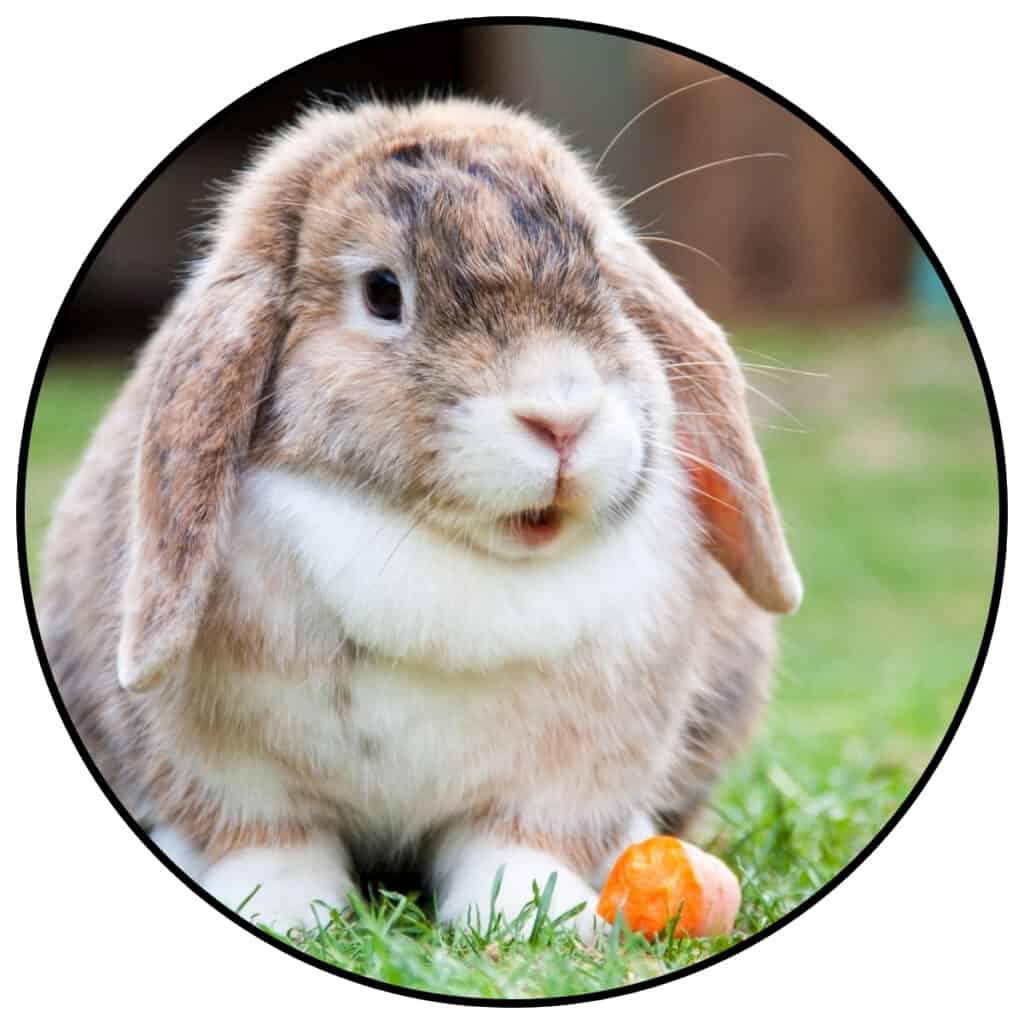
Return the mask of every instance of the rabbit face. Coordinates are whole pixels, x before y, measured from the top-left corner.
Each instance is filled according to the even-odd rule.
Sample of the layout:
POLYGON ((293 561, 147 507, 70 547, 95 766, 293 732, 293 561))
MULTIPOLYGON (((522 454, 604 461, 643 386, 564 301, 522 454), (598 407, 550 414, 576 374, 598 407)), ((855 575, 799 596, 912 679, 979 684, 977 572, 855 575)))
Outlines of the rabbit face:
POLYGON ((513 559, 548 557, 582 540, 599 538, 631 515, 654 478, 655 446, 670 446, 672 408, 668 384, 655 348, 625 316, 601 272, 593 238, 599 228, 554 176, 500 144, 439 141, 400 145, 369 165, 357 165, 309 204, 316 213, 299 237, 296 318, 255 448, 264 463, 317 472, 370 489, 422 522, 489 555, 513 559))

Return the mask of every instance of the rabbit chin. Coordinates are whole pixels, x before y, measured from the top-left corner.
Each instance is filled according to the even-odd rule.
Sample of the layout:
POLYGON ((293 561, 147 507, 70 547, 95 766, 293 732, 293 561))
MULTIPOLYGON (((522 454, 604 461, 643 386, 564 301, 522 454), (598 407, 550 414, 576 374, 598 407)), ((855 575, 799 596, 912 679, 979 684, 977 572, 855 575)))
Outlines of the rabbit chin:
POLYGON ((549 662, 569 655, 582 643, 620 653, 645 651, 655 642, 661 608, 686 590, 699 538, 699 525, 678 470, 667 459, 657 467, 656 484, 644 489, 630 515, 612 529, 595 534, 591 543, 566 543, 550 557, 519 560, 494 557, 410 518, 407 514, 366 491, 276 468, 252 467, 244 477, 230 560, 241 593, 261 588, 274 564, 276 550, 294 557, 322 603, 337 617, 346 638, 378 655, 453 672, 478 672, 509 664, 549 662))
POLYGON ((480 516, 475 509, 471 512, 440 510, 433 510, 424 516, 424 522, 454 542, 475 549, 482 558, 522 561, 530 559, 548 559, 562 556, 573 546, 599 540, 610 525, 602 520, 601 516, 581 507, 575 508, 559 503, 517 514, 480 516))

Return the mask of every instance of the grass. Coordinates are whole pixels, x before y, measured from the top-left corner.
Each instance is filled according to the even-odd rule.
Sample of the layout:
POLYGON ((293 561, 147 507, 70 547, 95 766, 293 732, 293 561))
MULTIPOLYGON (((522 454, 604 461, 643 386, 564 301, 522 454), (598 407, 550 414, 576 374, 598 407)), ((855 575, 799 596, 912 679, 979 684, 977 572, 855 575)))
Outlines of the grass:
MULTIPOLYGON (((802 611, 782 624, 783 649, 776 698, 755 746, 732 766, 716 793, 697 838, 728 861, 742 878, 743 906, 733 936, 712 941, 656 940, 617 934, 586 948, 565 924, 535 913, 516 922, 482 921, 477 929, 438 927, 411 894, 380 893, 343 916, 324 907, 321 929, 283 940, 330 964, 403 987, 483 998, 525 998, 570 995, 614 988, 676 970, 753 935, 804 901, 862 850, 906 798, 950 723, 977 655, 993 580, 997 539, 997 494, 993 445, 980 385, 963 335, 953 323, 882 322, 858 329, 741 331, 735 338, 741 359, 826 375, 750 370, 750 381, 789 412, 752 396, 759 433, 808 594, 802 611)), ((33 567, 53 500, 122 376, 120 368, 55 365, 47 374, 30 447, 26 497, 26 540, 33 567)), ((533 910, 543 910, 545 893, 538 891, 533 910)))

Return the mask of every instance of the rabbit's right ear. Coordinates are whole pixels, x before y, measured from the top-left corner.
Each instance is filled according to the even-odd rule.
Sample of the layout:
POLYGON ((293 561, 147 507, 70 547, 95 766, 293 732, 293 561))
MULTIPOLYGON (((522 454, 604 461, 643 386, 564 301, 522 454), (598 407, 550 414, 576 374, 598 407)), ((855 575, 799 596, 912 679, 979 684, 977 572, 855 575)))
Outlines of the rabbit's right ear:
POLYGON ((291 324, 290 299, 304 215, 314 181, 325 163, 346 152, 363 127, 353 113, 324 107, 312 109, 268 144, 226 197, 211 236, 215 241, 209 256, 147 348, 140 370, 147 382, 148 400, 137 448, 131 496, 132 508, 117 669, 123 687, 146 690, 174 674, 184 663, 193 645, 233 518, 236 496, 261 404, 265 400, 275 360, 291 324))
POLYGON ((132 488, 132 515, 117 673, 123 687, 139 690, 152 688, 181 664, 193 644, 232 516, 241 472, 280 339, 286 330, 284 289, 275 270, 262 261, 249 265, 229 265, 202 273, 178 301, 175 310, 151 343, 148 402, 137 446, 132 488))

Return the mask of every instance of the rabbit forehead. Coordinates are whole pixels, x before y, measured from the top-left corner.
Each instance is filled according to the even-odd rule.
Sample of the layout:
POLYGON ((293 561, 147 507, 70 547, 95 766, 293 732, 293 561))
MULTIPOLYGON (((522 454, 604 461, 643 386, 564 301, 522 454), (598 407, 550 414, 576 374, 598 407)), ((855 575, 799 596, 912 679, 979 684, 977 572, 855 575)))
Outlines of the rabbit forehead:
POLYGON ((515 329, 509 317, 569 330, 592 329, 609 311, 609 299, 594 251, 594 221, 556 171, 554 153, 538 154, 525 135, 499 133, 476 138, 400 134, 354 155, 344 172, 312 195, 305 253, 316 262, 368 247, 379 255, 395 258, 427 286, 422 289, 421 323, 444 332, 469 323, 495 334, 515 329), (337 218, 320 216, 336 209, 337 218))

